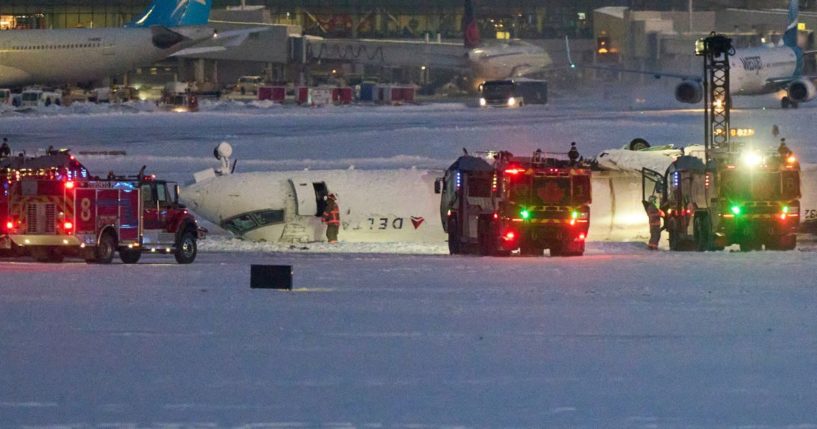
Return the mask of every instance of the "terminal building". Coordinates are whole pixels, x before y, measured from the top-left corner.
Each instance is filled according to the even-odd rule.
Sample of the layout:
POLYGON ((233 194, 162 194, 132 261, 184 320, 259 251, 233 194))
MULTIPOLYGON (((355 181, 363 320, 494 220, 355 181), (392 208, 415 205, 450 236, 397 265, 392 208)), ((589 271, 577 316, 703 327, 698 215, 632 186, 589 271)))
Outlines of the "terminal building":
MULTIPOLYGON (((136 70, 123 77, 111 77, 114 82, 163 81, 171 80, 194 81, 221 86, 232 83, 241 75, 260 75, 271 81, 313 83, 339 78, 351 81, 370 78, 436 86, 452 79, 452 72, 426 68, 428 48, 370 43, 362 44, 357 40, 411 40, 450 46, 450 53, 438 46, 434 48, 435 55, 461 55, 463 51, 453 46, 462 41, 463 0, 346 0, 329 2, 317 0, 213 0, 212 25, 221 31, 260 25, 268 27, 269 31, 252 35, 242 46, 222 52, 172 59, 157 65, 136 70), (304 35, 321 37, 322 41, 307 39, 304 35)), ((739 47, 773 42, 785 27, 787 0, 671 0, 659 2, 643 0, 475 0, 480 31, 483 41, 521 39, 545 47, 557 66, 566 62, 564 36, 570 36, 575 59, 587 62, 614 64, 645 69, 666 67, 699 72, 690 59, 694 40, 713 30, 733 35, 739 47)), ((0 30, 33 28, 93 28, 122 26, 147 7, 149 0, 6 0, 0 3, 0 30)), ((801 0, 801 27, 806 48, 814 47, 812 30, 817 24, 817 0, 801 0)))

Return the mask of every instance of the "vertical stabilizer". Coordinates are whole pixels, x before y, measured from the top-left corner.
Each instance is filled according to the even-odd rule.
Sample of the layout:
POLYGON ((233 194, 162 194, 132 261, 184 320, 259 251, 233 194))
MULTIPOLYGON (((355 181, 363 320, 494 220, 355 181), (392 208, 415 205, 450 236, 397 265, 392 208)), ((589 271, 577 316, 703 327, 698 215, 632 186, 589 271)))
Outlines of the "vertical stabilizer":
POLYGON ((793 48, 797 47, 798 26, 799 14, 799 7, 798 0, 790 0, 788 15, 788 22, 783 38, 783 42, 785 46, 793 48))
POLYGON ((473 0, 465 0, 465 4, 462 27, 463 27, 464 39, 464 46, 469 49, 477 48, 480 44, 480 36, 476 18, 475 9, 473 0))
POLYGON ((172 27, 206 25, 209 21, 209 17, 212 4, 212 0, 154 0, 142 15, 135 17, 133 21, 126 26, 131 27, 148 27, 155 26, 172 27))

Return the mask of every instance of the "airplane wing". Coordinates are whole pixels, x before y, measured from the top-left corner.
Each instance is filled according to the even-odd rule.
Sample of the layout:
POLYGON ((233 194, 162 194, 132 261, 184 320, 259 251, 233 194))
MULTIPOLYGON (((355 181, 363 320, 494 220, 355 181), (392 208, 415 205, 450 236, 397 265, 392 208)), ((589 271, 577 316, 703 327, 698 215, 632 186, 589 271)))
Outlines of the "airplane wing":
POLYGON ((216 33, 214 37, 216 40, 220 42, 221 46, 230 47, 235 47, 239 46, 252 34, 264 32, 270 30, 270 27, 257 27, 241 30, 230 30, 216 33))
POLYGON ((614 72, 628 73, 649 75, 657 79, 664 77, 701 82, 703 81, 703 77, 699 75, 682 74, 669 72, 622 68, 607 66, 576 64, 571 57, 571 52, 568 37, 565 36, 567 58, 571 68, 582 68, 604 70, 614 72))
POLYGON ((210 47, 188 48, 179 51, 169 56, 174 57, 190 55, 196 55, 210 53, 219 52, 223 52, 227 50, 227 48, 223 46, 214 46, 210 47))

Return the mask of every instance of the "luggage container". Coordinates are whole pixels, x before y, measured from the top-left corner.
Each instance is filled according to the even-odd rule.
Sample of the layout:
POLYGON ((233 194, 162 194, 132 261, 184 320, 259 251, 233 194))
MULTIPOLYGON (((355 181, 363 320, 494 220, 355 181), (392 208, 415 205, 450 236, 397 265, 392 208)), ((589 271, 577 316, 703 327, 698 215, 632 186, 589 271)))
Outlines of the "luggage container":
POLYGON ((286 99, 286 87, 282 86, 263 86, 258 89, 258 100, 263 101, 270 101, 278 103, 284 103, 286 99))

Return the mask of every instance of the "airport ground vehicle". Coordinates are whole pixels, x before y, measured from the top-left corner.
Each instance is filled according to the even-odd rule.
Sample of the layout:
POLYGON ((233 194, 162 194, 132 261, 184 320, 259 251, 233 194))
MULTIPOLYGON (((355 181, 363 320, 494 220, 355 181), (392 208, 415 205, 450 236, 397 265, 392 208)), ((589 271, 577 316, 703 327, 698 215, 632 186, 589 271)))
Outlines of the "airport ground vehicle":
POLYGON ((173 253, 179 264, 193 263, 197 254, 197 240, 204 237, 206 231, 198 227, 195 219, 178 201, 177 186, 169 187, 170 183, 141 174, 136 177, 113 177, 104 180, 60 172, 52 175, 30 175, 11 182, 8 191, 8 210, 6 229, 8 238, 14 245, 23 249, 37 260, 44 262, 59 262, 66 256, 80 257, 91 263, 110 263, 117 251, 123 263, 137 263, 143 252, 173 253))
POLYGON ((526 104, 547 104, 548 81, 519 78, 517 79, 495 80, 484 82, 480 87, 480 91, 481 95, 479 101, 481 107, 491 106, 502 107, 520 107, 526 104))
POLYGON ((800 165, 793 153, 786 151, 764 153, 737 138, 751 133, 730 128, 729 57, 733 51, 730 38, 714 34, 698 43, 699 55, 704 56, 705 118, 705 159, 686 155, 679 157, 672 163, 664 174, 645 169, 642 174, 643 195, 659 194, 664 215, 664 224, 669 233, 670 250, 722 250, 726 245, 739 244, 742 250, 790 250, 796 248, 796 235, 800 219, 800 165))
POLYGON ((192 90, 187 83, 181 82, 168 82, 163 89, 161 98, 157 101, 157 105, 160 109, 175 112, 193 112, 198 111, 198 96, 192 90))
POLYGON ((40 89, 29 89, 22 92, 20 107, 26 108, 29 107, 47 107, 53 105, 62 105, 62 94, 58 91, 51 91, 40 89))
POLYGON ((264 85, 264 78, 260 76, 240 76, 235 87, 236 92, 238 92, 242 95, 249 94, 247 93, 255 95, 258 94, 259 88, 264 85))
POLYGON ((486 255, 507 255, 518 249, 524 255, 542 255, 545 249, 550 249, 551 256, 579 256, 583 254, 590 221, 591 187, 591 172, 588 166, 545 154, 538 150, 531 157, 514 157, 510 152, 498 152, 485 158, 466 155, 461 157, 447 169, 444 177, 437 180, 435 188, 441 195, 440 213, 443 226, 448 235, 450 254, 475 253, 486 255))

